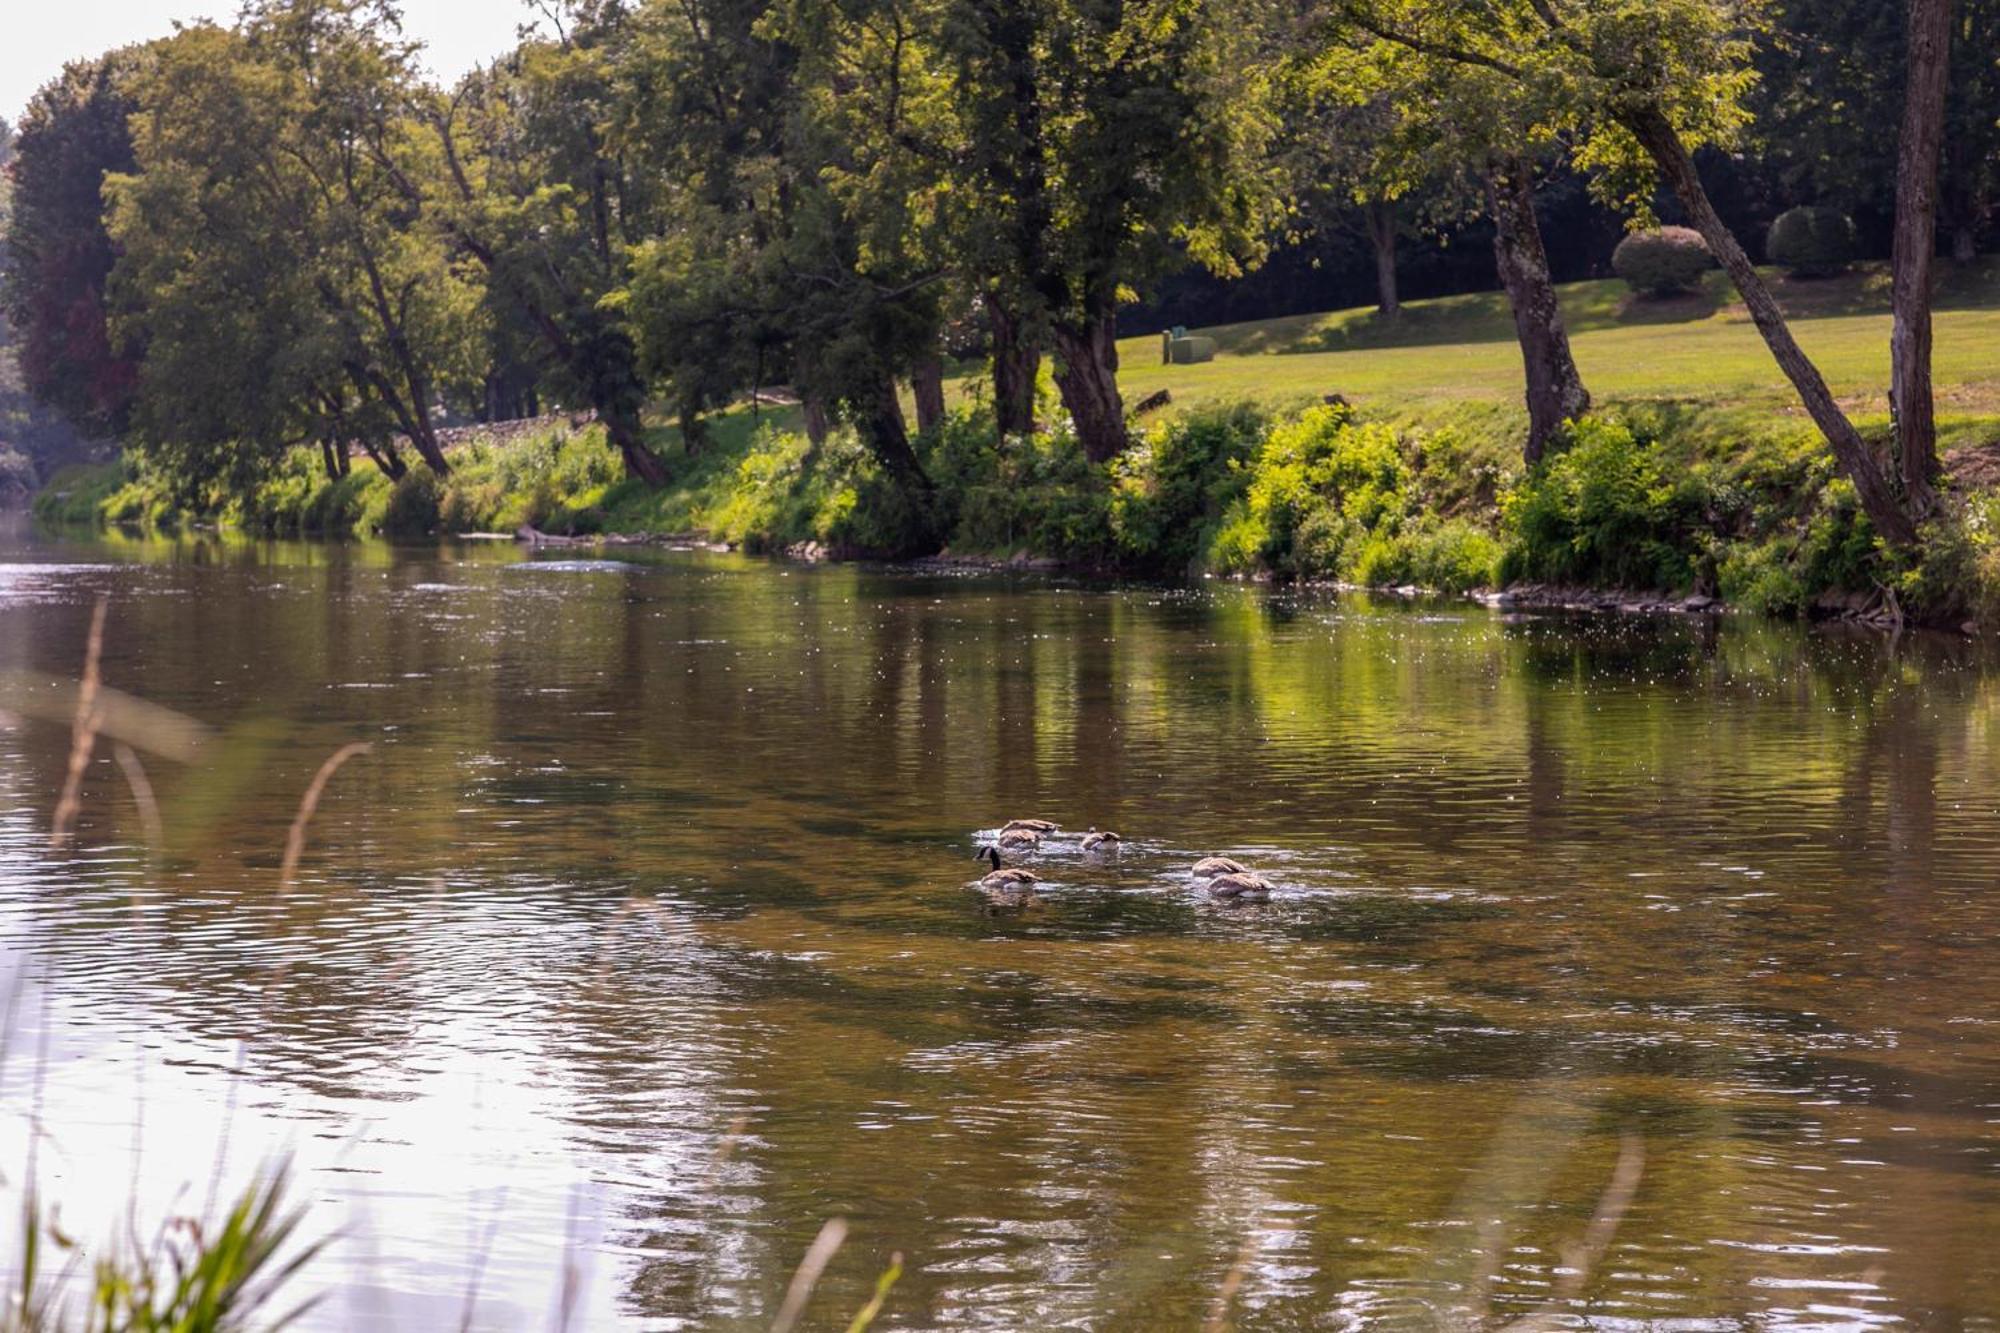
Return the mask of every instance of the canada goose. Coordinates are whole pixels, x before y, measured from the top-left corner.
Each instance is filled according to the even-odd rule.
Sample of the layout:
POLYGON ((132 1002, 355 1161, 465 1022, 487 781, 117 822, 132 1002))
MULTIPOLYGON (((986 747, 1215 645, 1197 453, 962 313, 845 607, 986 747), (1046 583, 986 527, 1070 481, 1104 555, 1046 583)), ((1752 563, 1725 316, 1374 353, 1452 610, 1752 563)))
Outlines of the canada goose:
POLYGON ((1252 902, 1268 901, 1271 895, 1271 885, 1260 876, 1249 872, 1233 872, 1216 875, 1208 884, 1208 891, 1212 897, 1237 901, 1252 902))
POLYGON ((1211 878, 1222 875, 1238 875, 1250 873, 1247 866, 1231 858, 1215 856, 1197 861, 1193 867, 1193 873, 1196 878, 1211 878))
POLYGON ((1052 821, 1037 819, 1014 819, 1007 822, 1000 831, 1004 833, 1020 830, 1030 831, 1038 835, 1043 835, 1057 831, 1058 825, 1052 821))
POLYGON ((1039 846, 1042 836, 1040 832, 1026 828, 1009 828, 1001 833, 998 840, 1000 847, 1023 849, 1032 849, 1039 846))
POLYGON ((1081 846, 1084 851, 1101 850, 1115 850, 1123 840, 1116 832, 1105 831, 1101 832, 1093 825, 1081 840, 1081 846))
POLYGON ((1013 867, 1003 867, 999 851, 995 848, 989 847, 975 854, 975 859, 986 860, 990 866, 990 871, 978 882, 983 886, 995 888, 1020 887, 1029 886, 1039 882, 1039 877, 1029 870, 1013 867))

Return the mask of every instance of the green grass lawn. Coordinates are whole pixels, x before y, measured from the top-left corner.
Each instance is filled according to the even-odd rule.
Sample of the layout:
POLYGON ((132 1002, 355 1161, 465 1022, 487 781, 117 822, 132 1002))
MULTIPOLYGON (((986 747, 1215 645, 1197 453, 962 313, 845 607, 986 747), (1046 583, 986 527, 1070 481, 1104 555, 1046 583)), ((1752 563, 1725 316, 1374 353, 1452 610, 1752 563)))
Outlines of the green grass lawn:
MULTIPOLYGON (((1439 406, 1477 403, 1518 410, 1522 371, 1503 294, 1481 293, 1410 304, 1396 323, 1382 322, 1370 308, 1201 329, 1221 345, 1217 359, 1204 365, 1162 366, 1157 335, 1120 340, 1121 388, 1129 404, 1166 387, 1178 408, 1246 397, 1275 403, 1339 392, 1366 411, 1393 417, 1420 416, 1439 406)), ((1717 272, 1699 295, 1665 301, 1637 300, 1618 280, 1566 284, 1561 296, 1579 369, 1599 403, 1667 400, 1798 413, 1796 400, 1723 275, 1717 272)), ((1772 275, 1798 338, 1852 412, 1864 420, 1886 417, 1889 325, 1887 272, 1872 267, 1829 281, 1794 282, 1772 275)), ((1986 263, 1968 271, 1946 273, 1936 320, 1935 372, 1941 416, 1948 436, 1988 438, 2000 432, 2000 264, 1986 263)))

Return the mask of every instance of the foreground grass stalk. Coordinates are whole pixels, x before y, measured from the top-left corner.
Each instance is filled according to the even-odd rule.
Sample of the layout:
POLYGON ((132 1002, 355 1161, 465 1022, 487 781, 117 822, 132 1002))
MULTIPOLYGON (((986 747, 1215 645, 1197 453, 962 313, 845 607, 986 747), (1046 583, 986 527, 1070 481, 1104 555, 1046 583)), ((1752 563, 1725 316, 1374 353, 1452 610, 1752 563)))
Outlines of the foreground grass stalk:
POLYGON ((280 878, 281 888, 288 889, 292 886, 299 861, 303 853, 307 829, 325 790, 334 775, 347 761, 372 749, 372 744, 356 742, 343 746, 323 763, 305 792, 294 820, 290 827, 280 878))
POLYGON ((847 1223, 842 1218, 833 1218, 826 1222, 806 1252, 787 1289, 785 1297, 771 1326, 771 1333, 788 1333, 797 1323, 826 1267, 844 1243, 848 1233, 847 1223))
POLYGON ((856 1315, 848 1326, 846 1333, 866 1333, 885 1306, 887 1298, 902 1275, 904 1258, 901 1252, 893 1252, 891 1258, 890 1265, 878 1279, 876 1288, 870 1300, 856 1315))
POLYGON ((102 718, 98 703, 101 680, 101 656, 109 600, 101 596, 95 605, 88 639, 84 669, 80 683, 72 730, 72 742, 65 781, 52 821, 51 848, 62 848, 72 836, 75 819, 80 810, 82 781, 91 757, 102 718))

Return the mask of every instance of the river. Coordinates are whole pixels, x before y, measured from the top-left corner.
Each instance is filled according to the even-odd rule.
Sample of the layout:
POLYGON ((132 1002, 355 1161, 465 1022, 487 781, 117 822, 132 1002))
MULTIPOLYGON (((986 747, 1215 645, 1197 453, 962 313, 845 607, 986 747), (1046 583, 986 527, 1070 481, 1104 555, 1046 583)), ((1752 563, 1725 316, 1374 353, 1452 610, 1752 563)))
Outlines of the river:
POLYGON ((0 1238, 11 1234, 26 1179, 86 1243, 201 1205, 288 1154, 306 1234, 332 1238, 292 1294, 323 1293, 305 1328, 766 1328, 812 1239, 835 1217, 847 1226, 800 1327, 843 1329, 899 1253, 905 1257, 877 1329, 1200 1329, 1429 1329, 1557 1311, 1560 1326, 1600 1329, 2000 1328, 2000 657, 1971 641, 1843 635, 1741 619, 1581 620, 1221 585, 1123 588, 654 551, 600 562, 498 548, 53 538, 14 527, 0 545, 0 1238), (108 739, 86 772, 74 845, 49 846, 93 605, 107 599, 102 683, 172 713, 129 738, 159 807, 157 833, 108 739), (1023 861, 1047 881, 1030 904, 997 907, 969 888, 979 834, 1016 815, 1121 831, 1117 855, 1087 856, 1066 836, 1023 861), (1250 861, 1277 884, 1267 905, 1211 903, 1186 868, 1211 852, 1250 861), (288 829, 320 764, 347 743, 371 743, 326 784, 293 883, 280 883, 288 829))

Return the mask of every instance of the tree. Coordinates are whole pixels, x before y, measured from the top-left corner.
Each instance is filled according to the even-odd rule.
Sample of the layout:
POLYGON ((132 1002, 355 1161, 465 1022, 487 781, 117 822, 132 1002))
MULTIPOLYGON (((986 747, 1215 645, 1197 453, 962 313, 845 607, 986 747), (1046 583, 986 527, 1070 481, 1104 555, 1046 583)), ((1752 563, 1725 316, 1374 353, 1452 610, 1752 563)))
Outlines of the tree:
POLYGON ((923 202, 936 174, 911 151, 910 90, 920 80, 918 14, 889 0, 775 5, 763 0, 710 0, 705 5, 648 9, 630 76, 636 92, 633 149, 667 182, 662 234, 639 248, 631 302, 651 367, 680 395, 714 401, 774 364, 788 367, 817 445, 833 412, 851 421, 886 473, 901 483, 928 490, 902 410, 897 386, 938 346, 942 268, 934 259, 923 202))
POLYGON ((127 122, 133 107, 121 84, 136 56, 130 48, 71 65, 34 95, 18 128, 9 165, 14 193, 6 231, 7 266, 0 276, 0 300, 17 338, 26 388, 90 436, 114 435, 128 423, 137 369, 133 353, 114 344, 107 321, 105 290, 116 257, 105 223, 102 189, 106 176, 131 170, 133 158, 127 122))
POLYGON ((1363 198, 1398 194, 1426 181, 1447 201, 1462 188, 1447 183, 1473 181, 1493 225, 1496 270, 1507 296, 1522 356, 1529 424, 1523 455, 1532 464, 1564 425, 1587 412, 1591 401, 1573 358, 1535 208, 1536 160, 1554 153, 1557 140, 1522 90, 1495 71, 1473 67, 1390 38, 1373 21, 1321 34, 1312 60, 1317 81, 1333 88, 1360 112, 1358 133, 1323 158, 1363 198))
POLYGON ((1490 218, 1494 221, 1496 264, 1508 300, 1523 358, 1530 426, 1524 453, 1529 464, 1539 460, 1556 432, 1588 411, 1592 400, 1575 365, 1533 205, 1533 165, 1520 154, 1497 154, 1489 160, 1484 181, 1490 218))
POLYGON ((1916 525, 1879 461, 1834 399, 1818 369, 1798 345, 1777 302, 1709 198, 1692 157, 1694 145, 1732 141, 1744 124, 1751 41, 1738 6, 1723 0, 1579 0, 1559 6, 1552 0, 1351 0, 1348 17, 1363 28, 1409 49, 1508 79, 1524 90, 1542 127, 1579 133, 1577 160, 1617 181, 1634 163, 1635 149, 1667 185, 1728 274, 1765 342, 1832 450, 1877 532, 1892 545, 1911 546, 1916 540, 1916 525))
POLYGON ((983 295, 994 318, 996 387, 1003 427, 1016 422, 1028 393, 1026 345, 1045 327, 1057 353, 1056 382, 1088 457, 1101 462, 1124 449, 1128 436, 1116 380, 1116 310, 1120 302, 1190 256, 1221 272, 1235 272, 1259 258, 1276 217, 1277 173, 1264 153, 1273 133, 1263 61, 1252 59, 1261 28, 1254 5, 1226 7, 1185 0, 952 0, 940 33, 956 76, 950 87, 956 124, 952 179, 966 263, 986 279, 983 295))
POLYGON ((422 208, 448 244, 480 265, 497 316, 522 322, 541 347, 546 373, 561 393, 589 402, 633 477, 657 487, 668 479, 665 466, 645 441, 644 409, 647 393, 636 333, 622 306, 634 243, 645 233, 648 192, 607 144, 606 125, 618 114, 614 70, 622 14, 594 9, 565 11, 556 41, 529 40, 492 67, 467 76, 449 99, 429 98, 422 118, 436 135, 445 170, 402 182, 413 205, 422 208))
POLYGON ((1935 507, 1934 484, 1941 470, 1937 454, 1931 370, 1932 332, 1932 274, 1936 243, 1937 176, 1944 126, 1951 31, 1951 0, 1908 0, 1907 93, 1899 146, 1892 282, 1892 382, 1890 401, 1896 427, 1901 479, 1909 509, 1918 518, 1927 517, 1935 507))
POLYGON ((242 443, 246 466, 298 439, 318 438, 330 473, 342 470, 348 438, 362 444, 393 477, 402 473, 398 435, 439 475, 449 471, 434 418, 446 392, 476 393, 479 293, 472 274, 415 221, 402 180, 442 170, 404 111, 414 50, 397 37, 393 11, 372 0, 265 0, 247 9, 237 29, 193 26, 154 46, 131 80, 138 171, 109 182, 113 236, 123 250, 114 278, 125 324, 145 345, 137 426, 148 448, 214 456, 242 443))
POLYGON ((1338 43, 1324 44, 1309 38, 1299 42, 1282 81, 1284 110, 1280 152, 1290 178, 1299 234, 1323 238, 1349 234, 1365 244, 1372 261, 1378 315, 1390 321, 1400 315, 1397 245, 1406 229, 1422 234, 1459 221, 1467 211, 1463 162, 1432 129, 1431 105, 1397 95, 1385 86, 1382 69, 1338 43))

